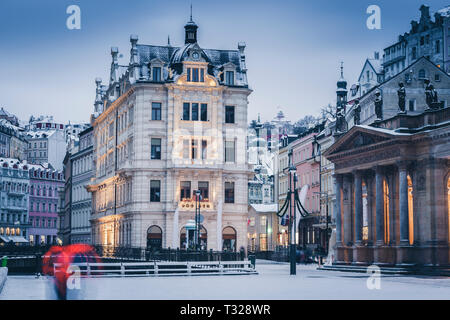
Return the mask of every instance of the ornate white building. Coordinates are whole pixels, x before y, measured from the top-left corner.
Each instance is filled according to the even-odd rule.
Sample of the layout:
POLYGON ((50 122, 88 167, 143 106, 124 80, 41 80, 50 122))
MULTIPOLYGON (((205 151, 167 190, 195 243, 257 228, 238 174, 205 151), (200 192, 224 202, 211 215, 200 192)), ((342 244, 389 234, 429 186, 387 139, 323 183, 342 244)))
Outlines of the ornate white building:
POLYGON ((185 248, 192 243, 194 233, 192 229, 196 203, 193 196, 198 189, 203 196, 200 205, 202 218, 201 245, 203 249, 223 250, 236 250, 247 247, 248 180, 252 173, 248 163, 246 145, 248 96, 251 92, 248 86, 244 50, 246 44, 240 43, 237 50, 220 50, 202 49, 197 42, 197 26, 191 19, 185 26, 185 44, 180 47, 145 45, 138 44, 138 36, 131 35, 130 64, 126 67, 118 66, 118 48, 112 48, 111 76, 109 86, 103 86, 100 79, 96 79, 97 93, 93 117, 95 175, 88 189, 92 194, 92 239, 94 244, 157 248, 185 248))

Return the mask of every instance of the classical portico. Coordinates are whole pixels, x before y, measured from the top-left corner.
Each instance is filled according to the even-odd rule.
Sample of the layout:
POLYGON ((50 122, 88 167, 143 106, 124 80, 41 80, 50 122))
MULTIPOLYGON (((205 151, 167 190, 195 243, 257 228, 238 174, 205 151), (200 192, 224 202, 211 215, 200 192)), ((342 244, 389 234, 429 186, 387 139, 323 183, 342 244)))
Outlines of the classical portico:
POLYGON ((450 213, 449 209, 450 135, 450 125, 444 123, 450 119, 450 107, 417 115, 399 115, 370 126, 354 126, 347 132, 337 136, 337 142, 325 152, 325 156, 335 164, 336 200, 336 232, 337 254, 335 264, 395 266, 449 266, 449 225, 450 213))

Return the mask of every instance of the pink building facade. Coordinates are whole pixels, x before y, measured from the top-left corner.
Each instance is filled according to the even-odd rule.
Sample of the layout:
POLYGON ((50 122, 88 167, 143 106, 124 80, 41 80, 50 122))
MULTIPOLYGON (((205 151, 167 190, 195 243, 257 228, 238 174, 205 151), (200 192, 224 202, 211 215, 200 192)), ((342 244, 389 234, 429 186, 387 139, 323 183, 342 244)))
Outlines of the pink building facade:
POLYGON ((318 146, 315 137, 320 131, 320 125, 308 130, 303 134, 289 146, 292 151, 292 158, 293 164, 296 168, 297 176, 297 186, 300 190, 304 185, 308 185, 308 190, 306 198, 302 205, 310 214, 306 217, 301 217, 297 230, 298 244, 302 248, 314 250, 321 246, 321 233, 317 226, 319 224, 320 210, 320 156, 318 153, 318 146))
POLYGON ((58 206, 59 197, 58 196, 58 188, 63 187, 64 183, 63 173, 59 171, 39 165, 30 165, 29 175, 30 179, 29 212, 29 220, 31 227, 28 232, 29 242, 36 245, 47 244, 53 244, 57 243, 57 228, 58 206))

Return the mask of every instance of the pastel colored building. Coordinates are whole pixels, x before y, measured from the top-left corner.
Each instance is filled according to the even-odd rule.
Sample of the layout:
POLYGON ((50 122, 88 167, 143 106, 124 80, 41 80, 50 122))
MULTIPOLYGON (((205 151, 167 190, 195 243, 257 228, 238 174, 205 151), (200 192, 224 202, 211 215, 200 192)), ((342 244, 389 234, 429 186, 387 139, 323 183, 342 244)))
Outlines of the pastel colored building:
POLYGON ((31 226, 28 232, 29 242, 36 245, 41 244, 50 244, 57 243, 57 228, 58 206, 59 197, 58 194, 58 188, 64 187, 64 180, 63 173, 54 169, 50 166, 46 167, 42 165, 32 165, 31 163, 29 170, 30 183, 29 206, 29 219, 31 226))
POLYGON ((292 150, 292 163, 296 168, 298 180, 296 186, 300 189, 307 185, 308 189, 305 201, 302 204, 309 214, 307 217, 301 217, 298 227, 298 244, 304 247, 309 247, 314 248, 320 245, 320 238, 321 234, 316 225, 319 223, 320 213, 320 157, 318 153, 318 145, 316 142, 316 137, 323 128, 323 123, 310 129, 300 135, 298 139, 293 142, 289 145, 289 149, 292 150))

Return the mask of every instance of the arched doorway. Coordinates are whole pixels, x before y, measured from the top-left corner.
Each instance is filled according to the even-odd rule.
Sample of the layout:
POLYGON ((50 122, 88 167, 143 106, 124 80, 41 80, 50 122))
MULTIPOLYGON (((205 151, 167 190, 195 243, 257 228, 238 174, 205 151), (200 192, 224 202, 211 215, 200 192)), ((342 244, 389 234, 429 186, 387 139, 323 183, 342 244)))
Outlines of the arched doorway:
POLYGON ((162 248, 162 229, 158 226, 154 225, 150 227, 149 228, 147 232, 147 249, 151 251, 156 251, 162 248))
POLYGON ((231 251, 235 252, 236 250, 236 230, 232 227, 228 226, 223 229, 222 236, 223 241, 222 248, 223 251, 231 251))
MULTIPOLYGON (((180 234, 180 248, 183 249, 190 249, 194 250, 195 248, 195 224, 193 220, 192 219, 192 223, 189 222, 181 229, 180 234)), ((207 231, 206 229, 203 225, 200 230, 200 249, 203 250, 207 250, 207 231)))

